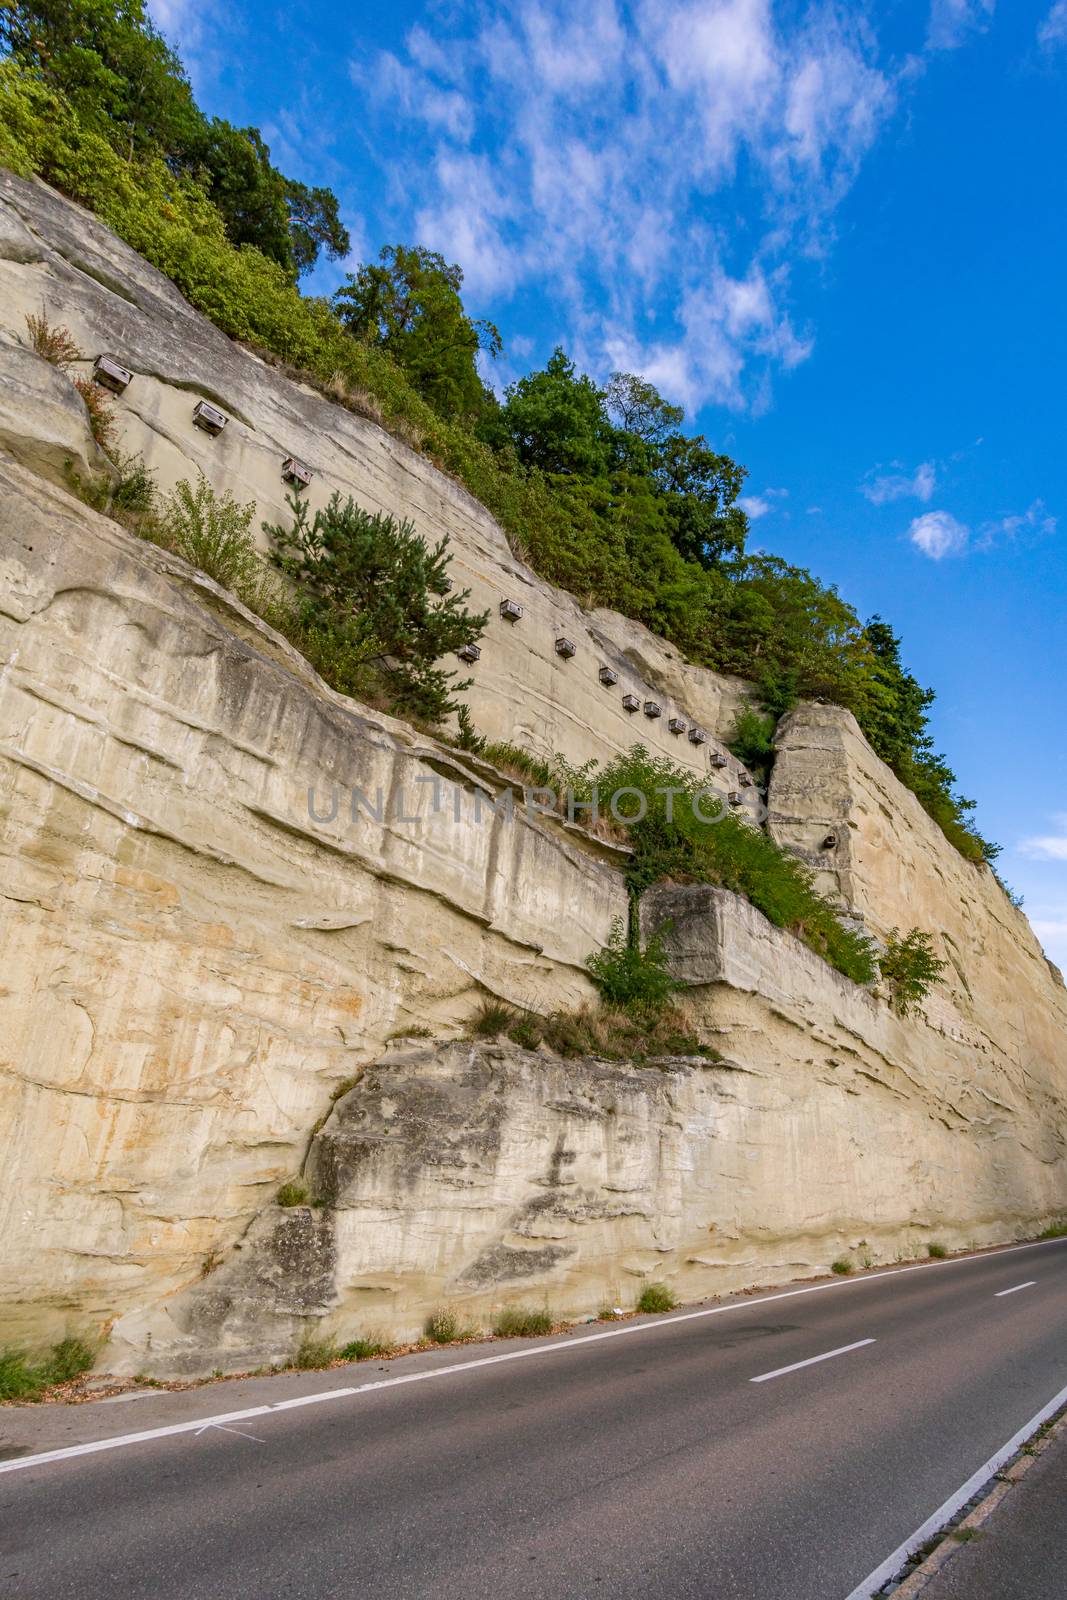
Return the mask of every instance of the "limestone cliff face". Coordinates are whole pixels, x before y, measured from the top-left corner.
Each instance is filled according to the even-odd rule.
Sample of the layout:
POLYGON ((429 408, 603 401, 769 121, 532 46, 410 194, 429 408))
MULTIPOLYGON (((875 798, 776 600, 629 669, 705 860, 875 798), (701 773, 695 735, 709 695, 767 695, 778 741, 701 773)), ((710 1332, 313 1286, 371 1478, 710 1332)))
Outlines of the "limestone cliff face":
POLYGON ((822 1267, 845 1248, 883 1260, 934 1235, 951 1244, 1013 1237, 1066 1210, 1067 995, 1026 925, 985 870, 965 864, 871 751, 846 712, 801 706, 783 726, 770 801, 772 829, 876 935, 917 924, 930 930, 952 969, 923 1016, 903 1021, 732 896, 709 890, 655 890, 643 914, 668 932, 694 1028, 721 1048, 724 1064, 567 1061, 458 1039, 485 994, 544 1011, 589 997, 583 962, 626 906, 618 853, 562 823, 493 811, 500 775, 327 689, 284 642, 200 575, 88 510, 64 489, 65 469, 105 470, 68 382, 26 348, 24 314, 45 309, 91 356, 108 349, 137 373, 118 407, 126 448, 143 452, 165 486, 197 470, 271 519, 283 514, 282 457, 294 452, 314 466, 313 505, 336 489, 451 537, 459 576, 494 613, 470 703, 482 728, 535 749, 602 761, 639 738, 704 772, 708 756, 620 707, 628 687, 722 736, 744 687, 683 664, 671 648, 620 616, 587 612, 516 559, 493 519, 456 484, 369 422, 338 409, 229 343, 103 227, 44 188, 0 177, 0 1120, 10 1134, 0 1185, 0 1341, 106 1330, 105 1364, 127 1371, 199 1371, 283 1359, 305 1329, 408 1336, 438 1304, 482 1322, 510 1299, 585 1314, 655 1276, 697 1295, 822 1267), (217 441, 192 427, 192 405, 203 395, 232 417, 217 441), (278 1183, 302 1172, 318 1205, 278 1209, 278 1183), (504 596, 526 607, 514 628, 495 616, 504 596), (553 652, 559 633, 579 645, 571 662, 553 652), (598 684, 602 661, 620 671, 614 691, 598 684))

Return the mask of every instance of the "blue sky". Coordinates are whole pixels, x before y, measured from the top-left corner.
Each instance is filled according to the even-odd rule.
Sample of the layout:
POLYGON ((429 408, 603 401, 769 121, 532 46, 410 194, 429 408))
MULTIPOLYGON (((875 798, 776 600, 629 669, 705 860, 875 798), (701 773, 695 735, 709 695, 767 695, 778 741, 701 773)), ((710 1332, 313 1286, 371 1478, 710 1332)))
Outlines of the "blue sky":
MULTIPOLYGON (((154 16, 185 59, 205 109, 262 127, 282 168, 338 192, 353 239, 353 264, 388 242, 425 243, 463 265, 469 310, 499 323, 506 343, 496 382, 542 364, 557 341, 598 377, 618 367, 650 376, 716 444, 746 464, 753 541, 832 580, 865 616, 879 611, 903 633, 907 663, 939 692, 933 731, 978 807, 979 827, 1005 846, 1001 864, 1052 957, 1067 966, 1067 762, 1062 698, 1067 685, 1065 424, 1067 201, 1067 0, 893 0, 865 7, 766 0, 528 0, 524 3, 260 4, 239 0, 211 15, 190 0, 153 0, 154 16)), ((345 268, 321 271, 317 286, 331 289, 345 268)))

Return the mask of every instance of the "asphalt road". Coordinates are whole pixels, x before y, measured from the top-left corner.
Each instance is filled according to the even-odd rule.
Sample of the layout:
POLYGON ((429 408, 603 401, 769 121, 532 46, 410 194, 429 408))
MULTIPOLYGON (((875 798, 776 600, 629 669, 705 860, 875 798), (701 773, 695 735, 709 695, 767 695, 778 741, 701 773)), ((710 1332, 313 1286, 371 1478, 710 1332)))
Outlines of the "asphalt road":
POLYGON ((837 1600, 864 1593, 869 1576, 1025 1424, 1067 1388, 1067 1240, 744 1299, 652 1321, 582 1328, 555 1340, 476 1346, 317 1374, 226 1384, 129 1403, 0 1411, 0 1592, 9 1600, 337 1600, 347 1596, 549 1599, 593 1596, 837 1600), (33 1451, 69 1450, 109 1439, 113 1447, 36 1463, 33 1451), (137 1441, 130 1433, 184 1429, 137 1441))

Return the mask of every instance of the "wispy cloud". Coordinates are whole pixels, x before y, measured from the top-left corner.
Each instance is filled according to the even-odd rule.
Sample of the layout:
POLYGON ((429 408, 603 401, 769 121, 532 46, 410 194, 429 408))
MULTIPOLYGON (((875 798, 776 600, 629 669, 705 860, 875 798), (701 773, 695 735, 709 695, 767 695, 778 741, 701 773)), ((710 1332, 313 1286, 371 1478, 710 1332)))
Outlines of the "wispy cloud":
POLYGON ((959 48, 971 35, 987 28, 995 10, 995 0, 932 0, 927 37, 927 47, 934 50, 959 48))
POLYGON ((1049 513, 1043 501, 1038 499, 1022 514, 1008 514, 984 522, 979 529, 979 544, 983 549, 1002 542, 1036 541, 1054 536, 1057 528, 1057 518, 1049 513))
POLYGON ((814 337, 792 314, 792 272, 832 242, 833 214, 897 104, 901 78, 879 61, 877 41, 861 7, 817 0, 802 12, 758 0, 591 0, 577 11, 563 0, 511 0, 490 15, 474 0, 457 0, 439 37, 422 25, 409 31, 402 48, 362 59, 351 68, 369 118, 389 139, 377 141, 391 184, 421 241, 461 263, 470 295, 502 298, 533 284, 560 309, 560 337, 591 370, 638 369, 689 410, 711 401, 756 412, 769 404, 774 378, 810 358, 814 337), (728 220, 744 211, 750 219, 742 230, 728 220))
POLYGON ((874 468, 860 487, 861 493, 876 506, 907 498, 914 498, 925 504, 932 498, 937 482, 936 468, 934 462, 923 462, 911 473, 906 472, 899 463, 892 463, 892 470, 885 474, 874 468))
POLYGON ((969 529, 946 511, 936 510, 921 515, 913 520, 908 530, 908 538, 923 554, 936 561, 955 555, 962 554, 967 548, 970 536, 969 529))
POLYGON ((758 520, 773 510, 778 502, 788 499, 789 491, 784 488, 769 488, 758 494, 739 496, 738 503, 751 521, 758 520))
POLYGON ((1057 0, 1039 25, 1037 34, 1038 42, 1044 49, 1050 49, 1067 44, 1067 0, 1057 0))
POLYGON ((1019 847, 1022 854, 1034 859, 1067 861, 1067 814, 1059 813, 1052 819, 1059 832, 1026 838, 1021 841, 1019 847))

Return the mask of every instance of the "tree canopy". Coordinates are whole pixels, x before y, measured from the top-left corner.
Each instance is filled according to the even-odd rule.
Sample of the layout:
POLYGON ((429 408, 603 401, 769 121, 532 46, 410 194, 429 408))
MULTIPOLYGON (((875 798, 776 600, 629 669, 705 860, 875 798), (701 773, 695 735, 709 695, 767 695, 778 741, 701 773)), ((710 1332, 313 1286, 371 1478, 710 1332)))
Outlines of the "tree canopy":
POLYGON ((465 311, 461 295, 463 276, 460 266, 447 263, 441 254, 419 247, 393 245, 382 248, 378 262, 361 265, 336 292, 333 303, 340 320, 353 335, 384 350, 408 376, 416 390, 440 413, 475 419, 491 402, 476 366, 480 350, 495 358, 501 351, 500 333, 490 321, 472 319, 465 311))
POLYGON ((149 19, 142 0, 9 0, 0 7, 0 44, 18 62, 64 96, 85 124, 101 131, 127 158, 160 153, 173 171, 198 178, 223 218, 232 243, 254 246, 296 278, 314 265, 321 251, 335 259, 347 254, 350 238, 340 222, 337 199, 327 188, 310 188, 281 174, 271 163, 269 149, 257 128, 238 128, 219 118, 208 119, 198 108, 184 66, 149 19))

